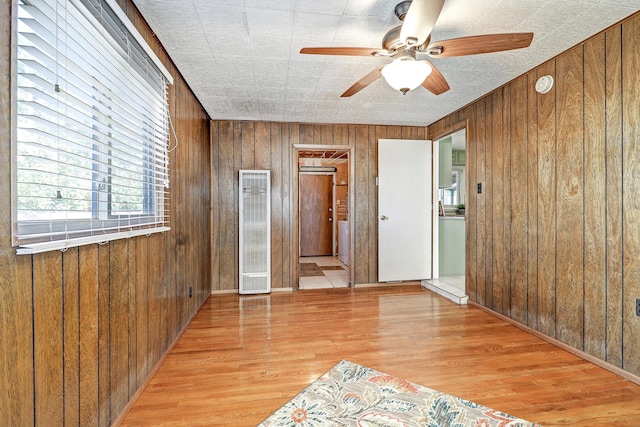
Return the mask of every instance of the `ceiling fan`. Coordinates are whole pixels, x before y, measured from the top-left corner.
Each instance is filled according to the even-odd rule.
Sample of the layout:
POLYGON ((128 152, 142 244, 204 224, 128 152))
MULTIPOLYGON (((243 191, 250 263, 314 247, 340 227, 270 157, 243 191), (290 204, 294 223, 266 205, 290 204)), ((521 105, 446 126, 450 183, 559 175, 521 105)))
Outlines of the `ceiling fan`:
POLYGON ((360 56, 383 56, 391 58, 393 62, 375 69, 363 77, 343 93, 340 97, 350 97, 383 76, 390 86, 405 94, 421 85, 435 95, 439 95, 451 89, 444 77, 429 61, 416 59, 418 54, 425 54, 433 58, 452 57, 497 52, 528 47, 533 40, 533 33, 515 33, 480 35, 444 40, 432 43, 430 36, 444 4, 444 0, 405 0, 396 5, 394 13, 404 23, 390 30, 383 38, 382 49, 358 47, 309 47, 301 49, 300 53, 307 54, 360 56))

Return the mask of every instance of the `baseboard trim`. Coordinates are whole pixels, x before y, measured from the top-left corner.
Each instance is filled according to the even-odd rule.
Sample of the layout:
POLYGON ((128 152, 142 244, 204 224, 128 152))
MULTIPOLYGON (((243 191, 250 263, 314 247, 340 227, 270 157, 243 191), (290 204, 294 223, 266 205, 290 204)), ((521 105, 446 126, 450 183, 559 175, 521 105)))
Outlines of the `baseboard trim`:
POLYGON ((168 355, 175 347, 182 336, 189 328, 192 320, 194 319, 208 299, 207 296, 202 302, 193 315, 177 335, 173 342, 171 344, 149 373, 144 381, 131 398, 121 413, 111 425, 112 426, 120 426, 143 392, 149 384, 165 360, 168 355))
POLYGON ((472 306, 488 313, 520 329, 533 335, 570 353, 626 379, 636 384, 640 385, 640 377, 626 371, 608 362, 602 360, 581 350, 574 348, 556 339, 546 335, 528 326, 522 324, 508 317, 494 311, 475 302, 468 301, 468 305, 472 306))
MULTIPOLYGON (((230 290, 213 290, 211 291, 211 295, 217 295, 234 294, 239 295, 239 290, 237 289, 232 289, 230 290)), ((271 288, 270 293, 288 292, 292 292, 295 290, 291 287, 286 287, 288 288, 271 288)), ((254 296, 261 295, 269 295, 269 293, 258 293, 254 294, 242 294, 245 295, 249 295, 247 296, 256 295, 254 296)))
POLYGON ((420 281, 401 281, 399 282, 382 282, 370 283, 356 284, 351 287, 356 288, 365 288, 386 287, 409 286, 415 286, 413 285, 421 286, 420 281))
POLYGON ((211 295, 231 294, 237 294, 239 293, 238 289, 232 289, 228 290, 213 290, 211 291, 211 295))
POLYGON ((271 293, 277 293, 288 292, 292 292, 295 290, 291 287, 286 287, 288 288, 271 288, 271 293))

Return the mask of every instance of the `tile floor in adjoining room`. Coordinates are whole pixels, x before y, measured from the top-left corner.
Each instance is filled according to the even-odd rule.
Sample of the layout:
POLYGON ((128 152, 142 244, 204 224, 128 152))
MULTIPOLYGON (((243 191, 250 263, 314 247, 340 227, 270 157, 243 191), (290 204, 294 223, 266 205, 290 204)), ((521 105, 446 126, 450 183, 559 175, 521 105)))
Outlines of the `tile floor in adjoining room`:
POLYGON ((442 276, 436 279, 423 280, 422 282, 425 287, 433 291, 446 298, 459 304, 466 304, 468 300, 465 289, 465 275, 451 275, 449 276, 442 276))
POLYGON ((299 282, 299 290, 335 288, 345 288, 349 286, 349 279, 348 269, 337 257, 331 256, 325 256, 321 257, 300 257, 299 282))

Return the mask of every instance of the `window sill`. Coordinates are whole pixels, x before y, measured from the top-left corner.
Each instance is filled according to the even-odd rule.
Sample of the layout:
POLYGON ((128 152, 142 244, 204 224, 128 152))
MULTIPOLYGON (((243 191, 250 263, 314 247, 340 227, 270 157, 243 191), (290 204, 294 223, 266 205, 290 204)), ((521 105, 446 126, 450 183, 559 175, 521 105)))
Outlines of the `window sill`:
POLYGON ((145 228, 122 232, 99 235, 90 236, 66 240, 49 241, 45 242, 22 245, 16 249, 17 255, 27 255, 57 250, 65 251, 69 248, 98 243, 100 244, 119 239, 128 238, 162 232, 169 231, 171 227, 154 227, 150 228, 145 228))

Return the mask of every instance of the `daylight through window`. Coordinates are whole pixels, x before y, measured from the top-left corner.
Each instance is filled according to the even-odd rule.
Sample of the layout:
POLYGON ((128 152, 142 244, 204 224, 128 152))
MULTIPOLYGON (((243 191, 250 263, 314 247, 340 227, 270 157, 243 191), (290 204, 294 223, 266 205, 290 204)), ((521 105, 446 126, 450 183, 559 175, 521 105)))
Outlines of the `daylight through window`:
POLYGON ((17 7, 18 17, 14 89, 14 154, 12 163, 15 183, 13 243, 20 246, 17 253, 30 253, 168 230, 168 158, 169 124, 167 90, 170 77, 146 46, 141 45, 139 35, 131 31, 132 26, 111 0, 20 0, 17 7))
POLYGON ((443 205, 448 206, 453 206, 457 205, 461 203, 460 194, 460 171, 454 169, 451 174, 452 174, 451 187, 447 188, 442 188, 438 190, 438 199, 443 205))

